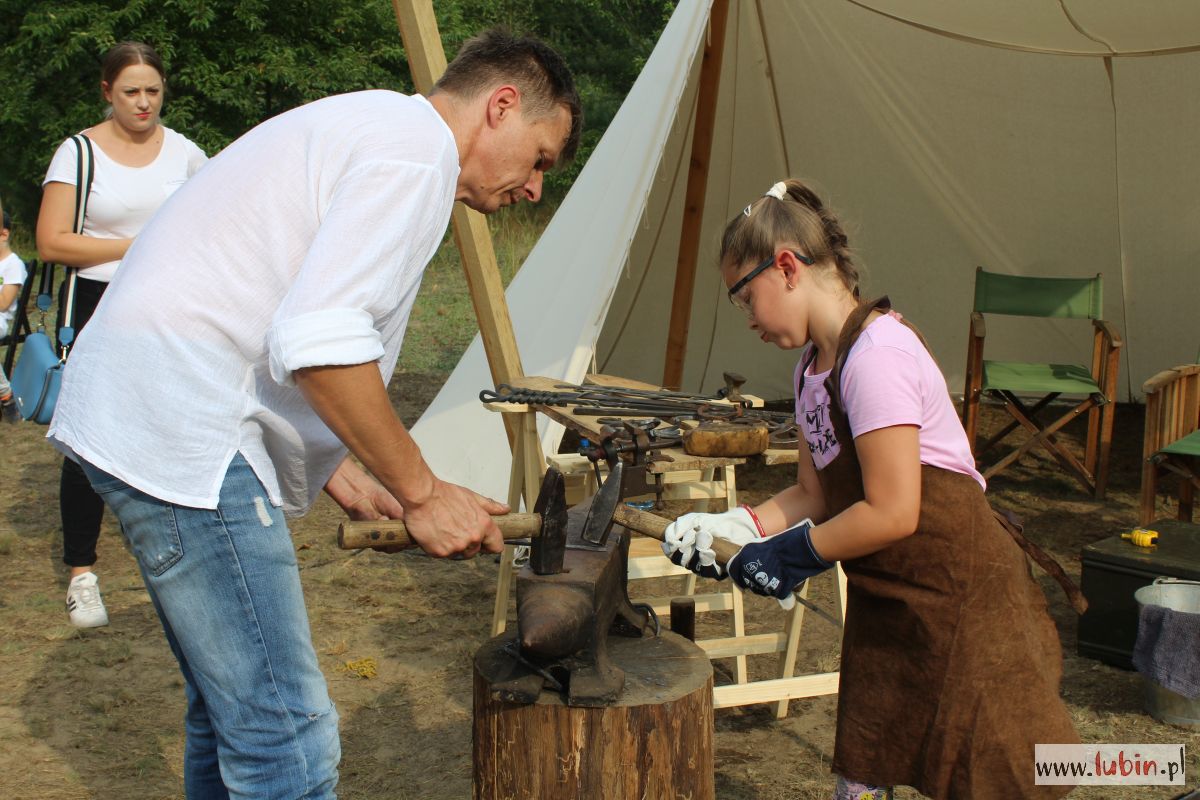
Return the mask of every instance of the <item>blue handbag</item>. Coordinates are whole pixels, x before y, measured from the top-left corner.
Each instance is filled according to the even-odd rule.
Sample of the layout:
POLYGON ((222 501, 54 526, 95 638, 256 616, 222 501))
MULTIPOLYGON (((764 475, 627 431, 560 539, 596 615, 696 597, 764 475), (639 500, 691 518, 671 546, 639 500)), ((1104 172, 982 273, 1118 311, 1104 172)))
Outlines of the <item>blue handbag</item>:
MULTIPOLYGON (((74 337, 73 321, 76 269, 68 268, 66 282, 61 302, 63 323, 58 332, 56 348, 45 331, 45 315, 51 308, 54 264, 46 263, 43 267, 37 303, 42 319, 37 331, 29 334, 25 338, 10 381, 18 409, 24 419, 48 425, 53 415, 66 364, 67 356, 74 337)), ((91 144, 87 137, 79 134, 72 137, 78 152, 76 191, 76 211, 73 231, 81 234, 94 172, 91 144)))
POLYGON ((26 337, 10 380, 14 396, 23 419, 43 424, 50 422, 57 399, 65 366, 65 359, 57 354, 50 338, 40 329, 26 337))

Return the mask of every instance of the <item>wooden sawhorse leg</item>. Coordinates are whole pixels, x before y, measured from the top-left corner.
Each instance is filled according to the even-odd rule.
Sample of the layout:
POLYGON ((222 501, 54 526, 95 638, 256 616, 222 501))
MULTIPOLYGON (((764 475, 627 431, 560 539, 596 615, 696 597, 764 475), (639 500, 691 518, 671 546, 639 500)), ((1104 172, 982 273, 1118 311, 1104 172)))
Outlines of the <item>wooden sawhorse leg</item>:
MULTIPOLYGON (((786 641, 784 649, 780 655, 780 678, 787 679, 794 676, 797 651, 804 618, 805 604, 797 602, 790 613, 786 629, 786 641)), ((843 623, 845 619, 846 593, 846 579, 840 564, 835 564, 834 575, 839 616, 843 623)), ((788 715, 790 701, 782 698, 776 705, 776 717, 781 719, 788 715)), ((808 584, 807 580, 798 593, 801 598, 808 599, 808 584)))

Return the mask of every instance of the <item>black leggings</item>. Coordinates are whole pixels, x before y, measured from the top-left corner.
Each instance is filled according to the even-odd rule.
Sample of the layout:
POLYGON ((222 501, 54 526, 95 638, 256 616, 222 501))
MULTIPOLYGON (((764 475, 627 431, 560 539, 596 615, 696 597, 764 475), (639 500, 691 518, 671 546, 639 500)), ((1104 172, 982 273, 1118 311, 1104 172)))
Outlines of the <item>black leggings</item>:
MULTIPOLYGON (((64 553, 63 562, 72 567, 92 566, 97 560, 96 550, 104 507, 103 499, 94 491, 81 467, 74 461, 68 458, 63 461, 60 482, 60 507, 63 531, 64 553)), ((108 283, 79 278, 76 282, 75 297, 74 329, 76 338, 91 317, 108 283)))

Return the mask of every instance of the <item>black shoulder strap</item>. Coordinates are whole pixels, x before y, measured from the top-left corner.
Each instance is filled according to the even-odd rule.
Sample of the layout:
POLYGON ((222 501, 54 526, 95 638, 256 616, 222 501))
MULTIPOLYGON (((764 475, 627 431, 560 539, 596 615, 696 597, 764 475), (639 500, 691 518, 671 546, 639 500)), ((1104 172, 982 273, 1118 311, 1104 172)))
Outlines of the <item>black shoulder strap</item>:
MULTIPOLYGON (((75 214, 73 224, 73 233, 82 234, 86 216, 87 204, 94 177, 94 152, 89 138, 81 133, 71 137, 77 151, 75 214)), ((67 266, 64 291, 61 300, 62 309, 61 318, 62 322, 58 332, 58 343, 63 359, 74 341, 74 330, 73 326, 76 282, 78 270, 67 266)), ((39 294, 39 308, 41 305, 41 298, 39 294)))
POLYGON ((52 304, 54 269, 54 264, 50 262, 46 262, 41 265, 41 271, 38 294, 36 301, 38 309, 44 314, 49 311, 52 304))

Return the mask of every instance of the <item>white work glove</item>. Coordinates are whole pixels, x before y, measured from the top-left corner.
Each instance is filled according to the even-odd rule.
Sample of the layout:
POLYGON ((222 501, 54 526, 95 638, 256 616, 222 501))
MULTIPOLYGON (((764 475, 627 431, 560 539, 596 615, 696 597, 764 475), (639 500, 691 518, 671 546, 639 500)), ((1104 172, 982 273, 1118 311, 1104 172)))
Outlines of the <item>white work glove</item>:
POLYGON ((712 544, 715 538, 725 539, 739 547, 762 538, 764 534, 757 518, 749 506, 742 505, 721 514, 691 513, 681 516, 667 527, 662 545, 663 551, 671 561, 703 577, 722 579, 727 575, 724 566, 717 563, 712 544))

